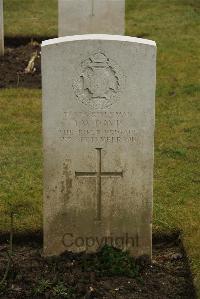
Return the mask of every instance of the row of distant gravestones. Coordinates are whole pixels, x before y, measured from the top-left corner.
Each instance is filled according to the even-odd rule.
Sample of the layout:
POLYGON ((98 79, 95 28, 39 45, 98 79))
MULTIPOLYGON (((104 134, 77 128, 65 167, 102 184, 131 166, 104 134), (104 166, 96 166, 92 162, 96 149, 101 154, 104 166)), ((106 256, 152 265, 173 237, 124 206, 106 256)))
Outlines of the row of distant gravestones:
MULTIPOLYGON (((72 35, 91 33, 114 34, 124 34, 125 22, 125 0, 80 0, 58 0, 59 12, 59 19, 58 24, 59 32, 59 36, 72 35)), ((4 53, 4 33, 3 10, 3 0, 0 0, 0 54, 3 55, 4 53)))

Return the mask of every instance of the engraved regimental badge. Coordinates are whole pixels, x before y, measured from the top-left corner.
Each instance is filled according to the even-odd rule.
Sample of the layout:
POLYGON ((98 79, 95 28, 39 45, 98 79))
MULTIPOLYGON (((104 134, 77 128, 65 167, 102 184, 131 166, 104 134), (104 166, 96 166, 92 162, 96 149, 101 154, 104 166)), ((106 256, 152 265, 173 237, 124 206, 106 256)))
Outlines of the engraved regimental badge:
POLYGON ((73 88, 78 101, 89 107, 94 110, 99 110, 107 108, 119 100, 121 91, 124 87, 125 80, 123 73, 118 65, 104 54, 102 51, 98 51, 82 62, 80 68, 78 75, 73 83, 73 88))

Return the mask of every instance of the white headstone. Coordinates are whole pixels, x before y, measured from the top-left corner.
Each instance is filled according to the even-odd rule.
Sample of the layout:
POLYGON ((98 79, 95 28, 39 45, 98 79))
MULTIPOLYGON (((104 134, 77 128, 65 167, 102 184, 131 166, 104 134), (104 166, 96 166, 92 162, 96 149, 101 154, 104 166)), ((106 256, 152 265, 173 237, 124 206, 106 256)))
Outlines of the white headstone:
POLYGON ((154 127, 155 78, 156 74, 156 47, 153 41, 129 37, 106 35, 83 35, 55 39, 43 42, 42 47, 43 112, 44 164, 44 254, 49 255, 55 255, 67 250, 76 252, 83 251, 95 251, 105 243, 130 251, 135 256, 146 254, 151 256, 153 163, 154 127))
POLYGON ((3 55, 4 53, 4 28, 3 13, 3 0, 0 0, 0 55, 3 55))
POLYGON ((80 34, 100 33, 107 34, 124 34, 125 30, 125 0, 59 0, 59 36, 73 35, 80 34))

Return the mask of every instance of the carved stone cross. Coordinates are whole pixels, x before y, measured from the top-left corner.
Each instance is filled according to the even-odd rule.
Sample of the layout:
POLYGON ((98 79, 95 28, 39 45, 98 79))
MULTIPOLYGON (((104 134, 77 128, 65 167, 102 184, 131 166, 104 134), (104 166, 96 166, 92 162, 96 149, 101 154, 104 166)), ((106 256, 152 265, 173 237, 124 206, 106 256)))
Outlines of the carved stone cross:
POLYGON ((101 195, 102 197, 101 189, 102 185, 101 184, 101 178, 104 177, 122 177, 123 175, 123 171, 119 172, 102 172, 101 167, 102 163, 101 152, 102 148, 96 148, 97 152, 97 171, 93 172, 75 172, 75 176, 78 177, 96 177, 96 191, 97 205, 97 209, 96 220, 99 221, 101 220, 101 195))
POLYGON ((91 16, 94 16, 94 0, 91 0, 91 16))

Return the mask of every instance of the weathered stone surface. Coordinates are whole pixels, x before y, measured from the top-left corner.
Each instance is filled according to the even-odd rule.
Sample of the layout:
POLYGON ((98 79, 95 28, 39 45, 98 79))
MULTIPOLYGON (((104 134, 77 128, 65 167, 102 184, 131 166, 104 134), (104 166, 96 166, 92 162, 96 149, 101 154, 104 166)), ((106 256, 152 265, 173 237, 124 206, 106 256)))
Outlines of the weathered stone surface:
POLYGON ((44 164, 44 254, 49 255, 58 254, 66 250, 79 251, 95 251, 105 243, 129 250, 135 256, 146 254, 151 255, 152 192, 153 174, 154 116, 156 47, 153 41, 129 37, 106 35, 84 35, 54 39, 42 43, 43 112, 44 164))
POLYGON ((4 28, 3 13, 3 0, 0 0, 0 55, 3 55, 4 53, 4 28))
POLYGON ((59 36, 71 35, 82 34, 99 33, 108 34, 124 34, 125 30, 125 0, 59 0, 59 36))

